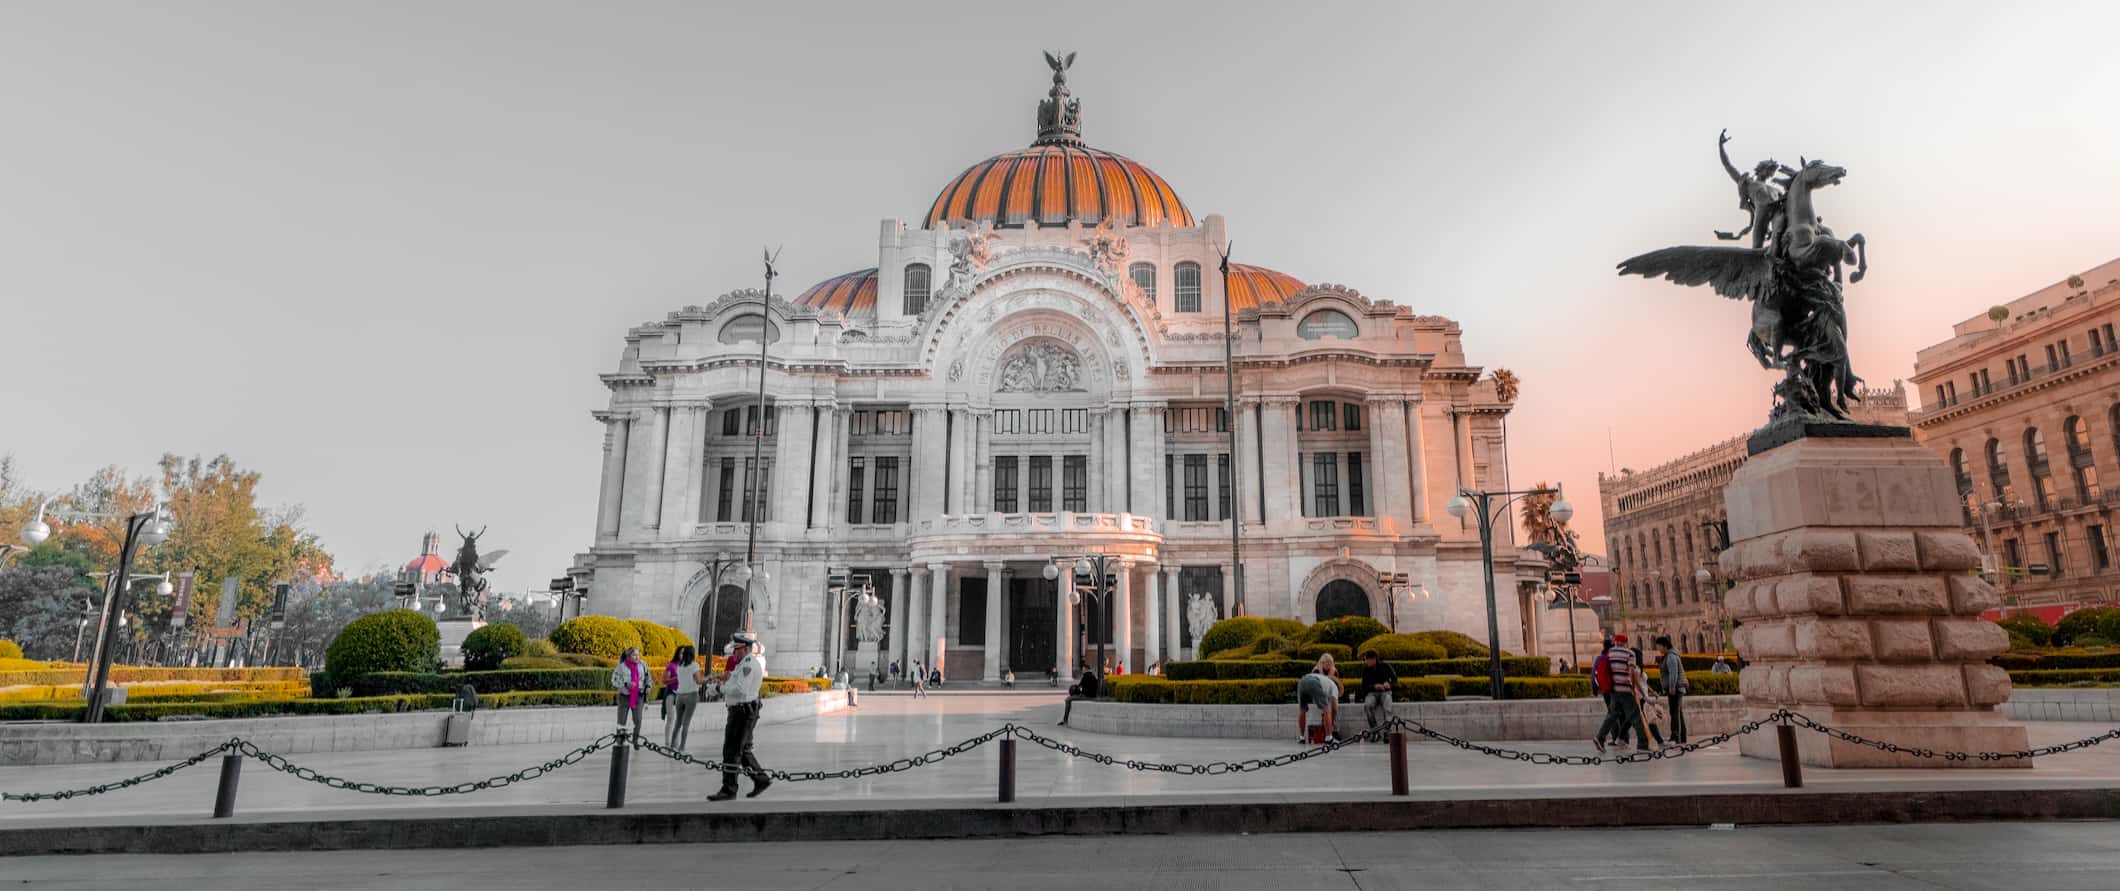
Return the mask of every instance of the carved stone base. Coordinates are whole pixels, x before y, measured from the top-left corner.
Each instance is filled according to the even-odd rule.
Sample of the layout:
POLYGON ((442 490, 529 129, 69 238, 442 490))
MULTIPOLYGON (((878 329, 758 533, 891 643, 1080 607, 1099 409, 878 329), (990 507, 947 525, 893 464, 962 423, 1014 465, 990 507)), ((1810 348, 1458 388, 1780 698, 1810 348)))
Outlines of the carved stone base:
MULTIPOLYGON (((1943 462, 1911 439, 1862 434, 1857 439, 1807 435, 1751 457, 1734 477, 1725 495, 1733 544, 1721 557, 1722 571, 1736 583, 1725 599, 1730 616, 1742 623, 1734 642, 1747 663, 1739 687, 1754 717, 1784 708, 1857 735, 1905 746, 1943 751, 2015 751, 2026 747, 2026 731, 1994 710, 2011 692, 2005 671, 1985 661, 2008 646, 2005 632, 1978 615, 1999 602, 1992 588, 1975 575, 1980 554, 1963 530, 1954 482, 1943 462)), ((1799 750, 1808 765, 1858 767, 2031 766, 2014 762, 1953 762, 1896 755, 1799 729, 1799 750)), ((1740 744, 1747 756, 1774 757, 1774 738, 1763 733, 1740 744)))

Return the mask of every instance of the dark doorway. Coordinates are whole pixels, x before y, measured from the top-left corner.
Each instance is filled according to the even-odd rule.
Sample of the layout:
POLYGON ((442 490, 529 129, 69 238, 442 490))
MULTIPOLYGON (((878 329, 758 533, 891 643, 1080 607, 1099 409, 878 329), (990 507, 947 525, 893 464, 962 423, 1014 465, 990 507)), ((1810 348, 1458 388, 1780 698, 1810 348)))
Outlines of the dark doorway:
POLYGON ((1316 607, 1316 620, 1321 621, 1348 616, 1359 616, 1366 617, 1371 616, 1368 597, 1363 588, 1354 582, 1342 579, 1330 582, 1321 588, 1317 596, 1316 607))
POLYGON ((721 585, 718 595, 711 595, 702 603, 699 627, 695 641, 699 652, 708 655, 720 655, 723 645, 736 631, 741 630, 745 601, 745 589, 735 585, 721 585), (709 610, 714 610, 712 628, 709 627, 709 610))
POLYGON ((1042 673, 1055 667, 1057 662, 1056 629, 1057 622, 1054 583, 1039 579, 1010 579, 1009 584, 1009 668, 1027 677, 1033 673, 1042 673))

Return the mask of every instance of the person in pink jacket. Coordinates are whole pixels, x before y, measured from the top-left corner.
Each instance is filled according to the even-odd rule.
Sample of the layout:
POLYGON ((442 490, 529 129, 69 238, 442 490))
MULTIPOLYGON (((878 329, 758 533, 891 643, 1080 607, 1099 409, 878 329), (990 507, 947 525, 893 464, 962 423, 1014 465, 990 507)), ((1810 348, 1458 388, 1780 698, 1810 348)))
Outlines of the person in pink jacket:
POLYGON ((630 713, 634 734, 639 735, 642 721, 642 707, 646 699, 651 680, 637 647, 628 647, 624 651, 611 676, 611 684, 619 693, 617 700, 617 721, 620 728, 624 729, 630 713))

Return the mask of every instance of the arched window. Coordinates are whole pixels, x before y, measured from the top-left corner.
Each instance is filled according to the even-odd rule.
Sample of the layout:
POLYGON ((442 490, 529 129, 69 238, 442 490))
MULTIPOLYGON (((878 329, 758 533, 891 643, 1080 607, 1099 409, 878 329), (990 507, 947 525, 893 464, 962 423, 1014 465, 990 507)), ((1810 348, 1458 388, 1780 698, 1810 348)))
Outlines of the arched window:
POLYGON ((2070 416, 2064 423, 2070 465, 2078 497, 2087 503, 2101 498, 2102 490, 2096 473, 2092 451, 2092 442, 2087 423, 2079 416, 2070 416))
POLYGON ((1350 616, 1370 617, 1370 607, 1367 594, 1359 584, 1343 579, 1330 581, 1321 588, 1316 598, 1315 609, 1316 621, 1322 622, 1329 619, 1350 616))
POLYGON ((1297 332, 1299 337, 1312 340, 1329 338, 1344 339, 1352 339, 1358 336, 1358 327, 1353 319, 1345 314, 1336 310, 1324 309, 1310 313, 1300 321, 1297 332))
POLYGON ((1973 486, 1973 480, 1963 448, 1953 448, 1949 457, 1949 461, 1967 525, 1974 525, 1980 510, 1973 486))
MULTIPOLYGON (((748 341, 757 341, 761 327, 765 324, 762 315, 754 312, 734 318, 723 325, 717 335, 718 341, 725 344, 733 344, 748 341)), ((777 325, 766 325, 768 342, 776 342, 781 339, 781 334, 777 325)))
POLYGON ((1991 487, 1996 501, 2007 507, 2015 503, 2014 493, 2010 478, 2005 449, 1998 438, 1990 438, 1985 445, 1985 455, 1991 487))
POLYGON ((1174 311, 1181 313, 1196 313, 1201 311, 1201 270, 1199 264, 1191 262, 1181 262, 1174 266, 1174 311))
MULTIPOLYGON (((1129 268, 1129 277, 1133 283, 1147 299, 1150 304, 1155 303, 1156 293, 1156 268, 1152 263, 1133 263, 1129 268)), ((1195 287, 1197 287, 1197 265, 1194 269, 1195 287)))
POLYGON ((915 263, 906 266, 904 274, 904 298, 903 302, 904 314, 916 316, 924 312, 931 290, 931 269, 927 264, 915 263))
POLYGON ((2025 429, 2023 436, 2026 459, 2031 476, 2038 508, 2042 510, 2053 509, 2055 492, 2051 477, 2050 464, 2042 433, 2036 426, 2025 429))

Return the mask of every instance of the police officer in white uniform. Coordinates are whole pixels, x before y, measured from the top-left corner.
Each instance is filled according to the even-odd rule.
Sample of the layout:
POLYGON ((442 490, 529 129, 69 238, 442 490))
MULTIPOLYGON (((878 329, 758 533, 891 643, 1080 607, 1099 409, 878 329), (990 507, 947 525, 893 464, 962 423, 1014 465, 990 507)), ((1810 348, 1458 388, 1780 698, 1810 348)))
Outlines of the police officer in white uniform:
POLYGON ((709 801, 733 800, 738 790, 737 777, 739 770, 753 778, 754 784, 747 797, 758 797, 772 784, 754 753, 753 736, 762 706, 760 695, 762 684, 767 672, 762 649, 753 633, 739 632, 733 636, 727 664, 731 667, 717 684, 727 708, 727 718, 722 756, 723 780, 720 790, 708 797, 709 801))

